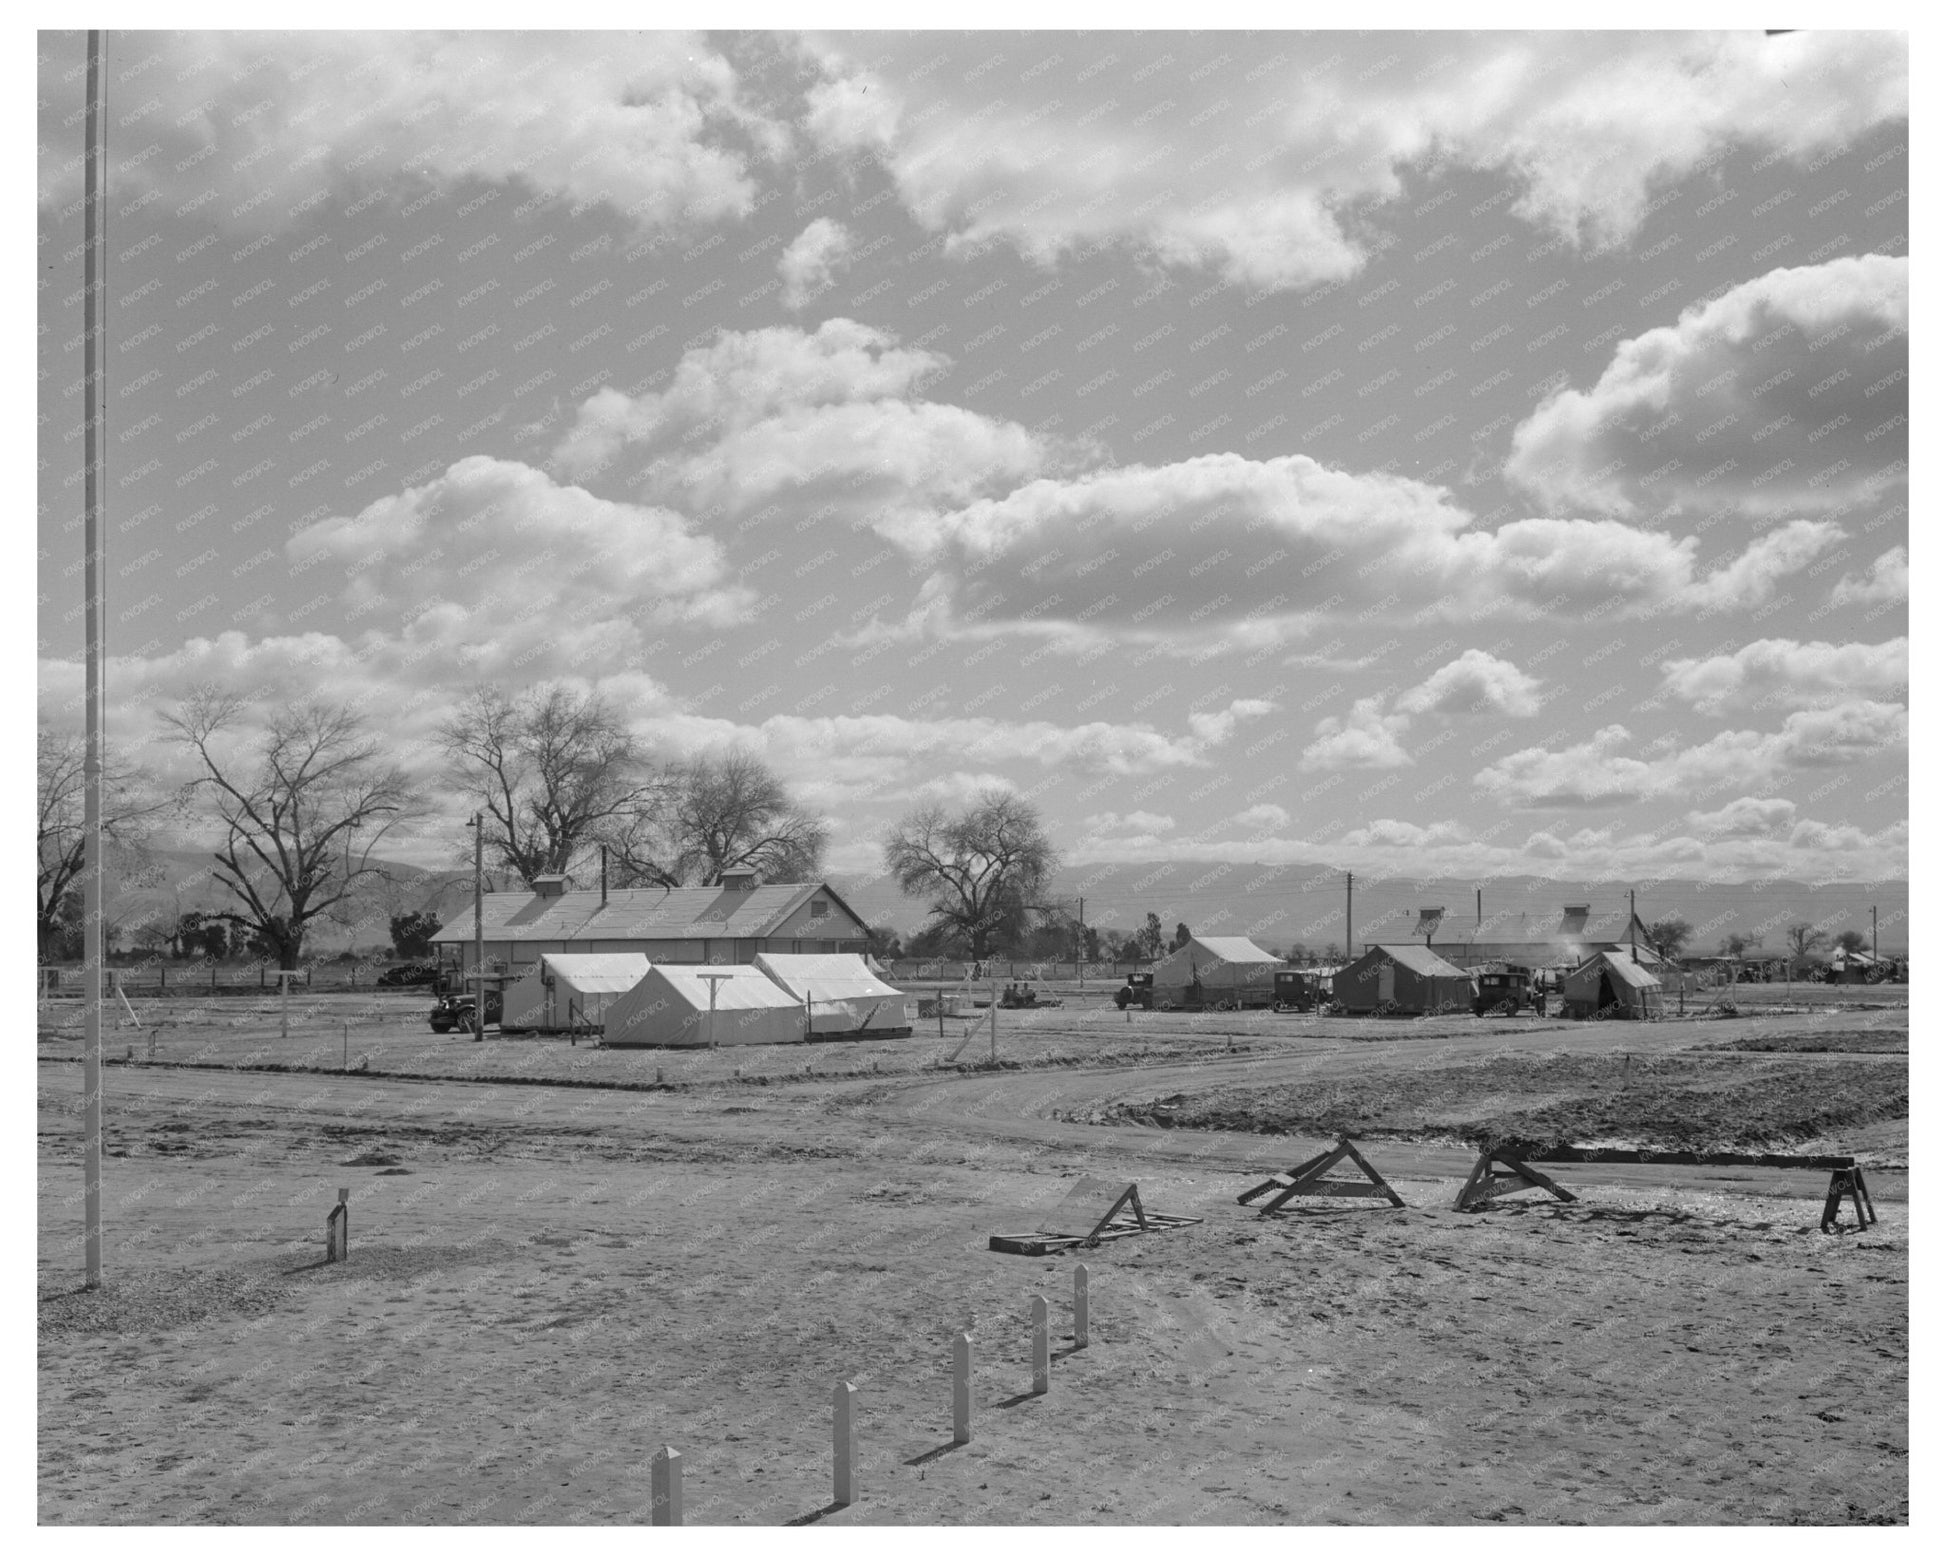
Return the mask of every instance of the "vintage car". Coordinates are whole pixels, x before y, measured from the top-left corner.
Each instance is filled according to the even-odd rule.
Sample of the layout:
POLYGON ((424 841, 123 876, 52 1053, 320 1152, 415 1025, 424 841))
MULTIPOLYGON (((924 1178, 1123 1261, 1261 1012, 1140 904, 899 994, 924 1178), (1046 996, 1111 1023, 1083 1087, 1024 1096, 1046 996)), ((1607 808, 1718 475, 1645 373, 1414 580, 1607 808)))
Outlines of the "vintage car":
POLYGON ((1533 980, 1527 968, 1510 965, 1499 965, 1478 969, 1473 1007, 1474 1015, 1516 1014, 1528 1009, 1532 1003, 1533 980))
POLYGON ((1145 1010, 1154 1008, 1153 972, 1136 972, 1127 975, 1125 986, 1115 991, 1114 1002, 1117 1008, 1126 1010, 1131 1006, 1145 1010))
MULTIPOLYGON (((437 1033, 447 1033, 457 1029, 471 1030, 474 1019, 474 995, 468 994, 442 994, 429 1014, 430 1028, 437 1033)), ((486 996, 485 1013, 486 1025, 496 1025, 501 1021, 503 1008, 501 990, 489 989, 486 996)))

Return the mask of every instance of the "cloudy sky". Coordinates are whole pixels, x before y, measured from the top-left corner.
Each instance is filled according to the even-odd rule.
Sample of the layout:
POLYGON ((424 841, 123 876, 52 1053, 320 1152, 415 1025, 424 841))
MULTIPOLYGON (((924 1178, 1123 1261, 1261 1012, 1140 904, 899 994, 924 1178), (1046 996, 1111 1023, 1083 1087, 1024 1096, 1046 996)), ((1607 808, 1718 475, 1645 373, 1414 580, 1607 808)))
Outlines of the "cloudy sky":
MULTIPOLYGON (((754 748, 835 824, 834 869, 872 869, 884 828, 917 802, 1003 785, 1033 796, 1070 859, 1303 860, 1384 873, 1880 878, 1907 873, 1907 49, 1900 33, 1701 34, 112 34, 108 65, 110 353, 106 441, 111 743, 165 771, 156 714, 197 684, 353 700, 429 778, 431 730, 477 682, 597 686, 664 754, 754 748)), ((81 34, 39 36, 39 697, 44 718, 78 723, 81 686, 81 34)), ((429 865, 451 856, 456 813, 395 851, 429 865)))

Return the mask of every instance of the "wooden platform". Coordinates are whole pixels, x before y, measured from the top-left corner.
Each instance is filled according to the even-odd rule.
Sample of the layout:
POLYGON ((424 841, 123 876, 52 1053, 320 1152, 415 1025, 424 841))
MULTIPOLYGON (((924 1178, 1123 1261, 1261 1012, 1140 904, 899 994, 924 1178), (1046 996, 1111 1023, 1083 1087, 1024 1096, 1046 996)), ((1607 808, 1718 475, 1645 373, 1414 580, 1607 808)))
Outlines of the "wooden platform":
POLYGON ((1203 1218, 1168 1215, 1144 1209, 1136 1183, 1111 1182, 1084 1175, 1049 1214, 1047 1221, 1073 1230, 1093 1222, 1091 1231, 1041 1229, 1031 1232, 992 1235, 989 1240, 990 1251, 1039 1256, 1078 1247, 1094 1247, 1105 1242, 1149 1232, 1200 1223, 1203 1218))

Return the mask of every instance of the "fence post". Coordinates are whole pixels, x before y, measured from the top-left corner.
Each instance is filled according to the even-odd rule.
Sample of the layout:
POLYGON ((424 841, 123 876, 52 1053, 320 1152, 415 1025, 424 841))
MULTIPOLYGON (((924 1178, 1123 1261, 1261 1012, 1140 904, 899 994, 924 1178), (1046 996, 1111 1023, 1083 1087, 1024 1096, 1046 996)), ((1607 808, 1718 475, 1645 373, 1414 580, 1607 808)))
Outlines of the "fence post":
POLYGON ((338 1204, 332 1208, 327 1217, 327 1239, 326 1262, 346 1262, 348 1258, 348 1208, 349 1188, 339 1188, 338 1193, 338 1204))
POLYGON ((1032 1393, 1037 1395, 1046 1394, 1049 1390, 1048 1310, 1045 1297, 1036 1295, 1030 1303, 1030 1316, 1033 1334, 1033 1366, 1032 1393))
POLYGON ((971 1365, 970 1358, 971 1334, 963 1332, 955 1337, 953 1349, 953 1439, 958 1445, 972 1441, 971 1422, 971 1365))
POLYGON ((833 1396, 833 1502, 839 1506, 850 1506, 855 1499, 854 1468, 856 1460, 855 1386, 846 1381, 835 1385, 833 1396))
POLYGON ((1077 1263, 1074 1275, 1074 1342, 1076 1350, 1089 1346, 1089 1272, 1086 1263, 1077 1263))
POLYGON ((679 1526, 683 1524, 682 1501, 682 1455, 666 1445, 652 1456, 652 1526, 679 1526))

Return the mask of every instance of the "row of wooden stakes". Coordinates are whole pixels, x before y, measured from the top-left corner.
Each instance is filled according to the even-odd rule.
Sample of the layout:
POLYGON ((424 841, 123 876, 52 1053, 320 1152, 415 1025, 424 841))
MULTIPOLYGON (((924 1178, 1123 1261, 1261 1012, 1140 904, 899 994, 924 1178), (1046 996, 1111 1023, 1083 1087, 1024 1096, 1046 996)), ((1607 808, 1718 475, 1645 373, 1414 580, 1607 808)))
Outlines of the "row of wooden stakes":
MULTIPOLYGON (((833 1506, 846 1507, 857 1501, 857 1387, 848 1381, 835 1384, 832 1397, 833 1447, 833 1506)), ((679 1526, 683 1523, 682 1454, 666 1444, 652 1456, 651 1525, 679 1526)), ((954 1445, 972 1442, 972 1334, 963 1332, 954 1337, 952 1403, 954 1445)), ((1049 1310, 1046 1298, 1036 1294, 1028 1304, 1032 1335, 1031 1394, 1046 1395, 1050 1386, 1049 1310)), ((1074 1271, 1074 1349, 1081 1350, 1089 1345, 1089 1270, 1083 1262, 1074 1271)))

